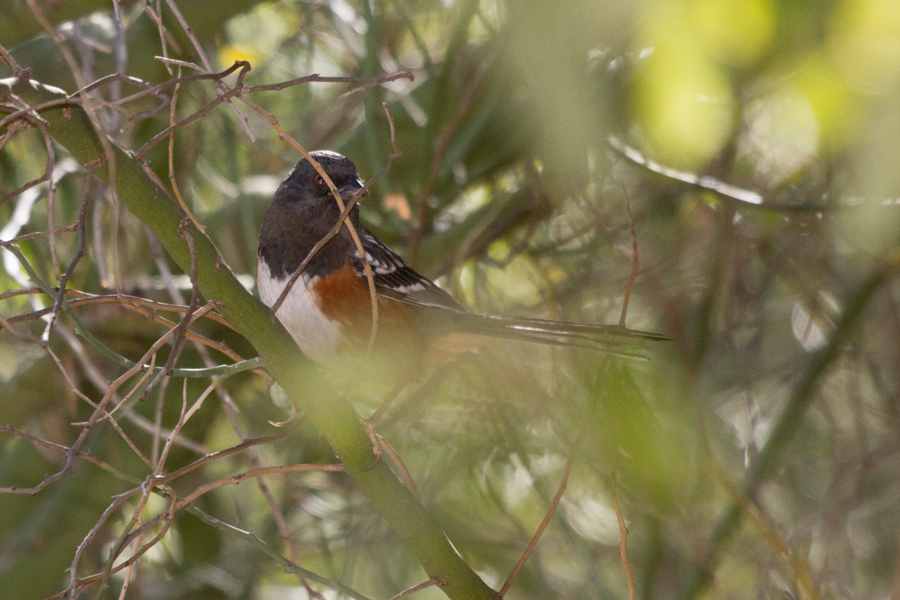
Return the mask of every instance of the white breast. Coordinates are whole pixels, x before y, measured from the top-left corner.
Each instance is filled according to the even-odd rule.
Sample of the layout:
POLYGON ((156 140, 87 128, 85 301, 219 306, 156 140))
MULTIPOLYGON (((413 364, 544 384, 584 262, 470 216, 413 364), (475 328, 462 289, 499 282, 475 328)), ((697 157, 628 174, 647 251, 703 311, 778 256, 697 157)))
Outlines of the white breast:
MULTIPOLYGON (((335 355, 336 346, 341 338, 341 324, 328 319, 322 314, 319 301, 312 293, 311 288, 319 278, 302 274, 292 287, 276 315, 303 352, 316 362, 323 362, 335 355)), ((274 279, 265 261, 259 260, 257 279, 260 297, 265 304, 271 307, 280 296, 289 278, 274 279)))

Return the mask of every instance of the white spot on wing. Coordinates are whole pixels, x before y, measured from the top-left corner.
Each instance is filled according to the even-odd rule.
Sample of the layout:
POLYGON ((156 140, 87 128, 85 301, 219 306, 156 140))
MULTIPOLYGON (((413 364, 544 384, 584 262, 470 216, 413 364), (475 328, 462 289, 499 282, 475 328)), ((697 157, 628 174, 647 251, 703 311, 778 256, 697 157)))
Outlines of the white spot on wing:
POLYGON ((366 260, 372 268, 376 274, 384 275, 392 273, 396 271, 396 266, 392 264, 385 264, 382 260, 377 259, 367 252, 366 255, 366 260))
POLYGON ((410 294, 416 292, 424 291, 426 289, 424 285, 420 283, 416 283, 416 284, 400 286, 396 287, 395 289, 400 292, 406 294, 410 294))

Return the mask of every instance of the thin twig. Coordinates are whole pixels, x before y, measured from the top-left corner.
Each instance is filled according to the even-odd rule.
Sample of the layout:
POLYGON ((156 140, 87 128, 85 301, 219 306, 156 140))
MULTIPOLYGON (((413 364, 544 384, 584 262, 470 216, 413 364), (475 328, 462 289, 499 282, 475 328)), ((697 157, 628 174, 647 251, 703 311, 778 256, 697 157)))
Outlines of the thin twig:
POLYGON ((625 202, 632 242, 632 269, 627 283, 625 287, 623 304, 619 324, 622 328, 626 326, 626 317, 632 288, 638 271, 639 265, 638 245, 636 235, 635 227, 628 197, 627 190, 623 187, 625 202))
POLYGON ((189 275, 192 286, 192 294, 188 309, 173 331, 172 349, 163 368, 151 382, 142 394, 141 398, 144 399, 160 380, 171 372, 182 348, 183 333, 191 322, 199 300, 199 290, 197 256, 193 239, 187 228, 191 221, 186 217, 181 223, 178 233, 179 237, 184 238, 189 248, 191 265, 189 275))
POLYGON ((412 236, 409 245, 410 261, 415 264, 420 246, 429 227, 428 206, 442 170, 453 134, 457 131, 473 106, 481 81, 492 65, 497 55, 494 53, 484 61, 479 69, 469 82, 455 114, 447 125, 442 128, 440 136, 434 143, 434 148, 430 170, 419 201, 417 220, 417 227, 412 236))
POLYGON ((62 35, 55 29, 47 18, 41 6, 34 0, 26 0, 34 16, 56 45, 58 50, 63 57, 69 68, 78 86, 81 87, 85 86, 84 76, 81 70, 78 66, 70 50, 66 45, 62 35))
POLYGON ((585 435, 586 430, 583 430, 574 444, 567 461, 559 487, 545 516, 520 559, 497 595, 502 599, 508 591, 534 549, 556 510, 564 492, 566 490, 570 472, 577 452, 585 435))
MULTIPOLYGON (((214 376, 229 376, 245 370, 254 370, 261 374, 259 358, 244 359, 222 342, 215 341, 190 331, 185 331, 184 335, 186 339, 206 345, 223 353, 237 362, 229 365, 215 365, 205 368, 192 369, 174 368, 169 371, 169 375, 176 377, 193 378, 204 378, 214 376)), ((175 328, 175 324, 140 307, 140 300, 144 303, 153 303, 148 300, 116 296, 90 296, 66 302, 64 308, 69 309, 83 304, 110 303, 118 304, 168 328, 175 328)), ((76 317, 76 323, 82 336, 105 356, 121 366, 129 368, 135 364, 133 362, 117 354, 94 338, 80 323, 76 317)), ((10 325, 39 318, 51 312, 53 308, 47 308, 0 321, 0 329, 10 325)), ((211 313, 211 309, 216 307, 215 303, 206 305, 193 314, 191 322, 207 316, 218 322, 224 317, 211 313)), ((186 308, 167 305, 169 310, 184 312, 186 308)), ((157 367, 154 372, 161 373, 164 367, 157 367)), ((72 289, 66 293, 73 293, 72 289)))
POLYGON ((396 595, 390 598, 390 600, 399 600, 427 588, 435 585, 442 586, 443 582, 437 578, 432 578, 427 581, 407 589, 396 595))
MULTIPOLYGON (((26 241, 37 239, 49 236, 51 232, 43 231, 26 234, 6 241, 0 241, 0 248, 26 241)), ((79 225, 77 222, 67 227, 55 230, 54 234, 58 235, 59 234, 77 231, 79 225)))
MULTIPOLYGON (((60 284, 52 311, 44 332, 44 338, 48 336, 65 299, 65 290, 71 276, 80 259, 86 255, 86 224, 87 212, 92 196, 91 192, 94 178, 94 165, 88 164, 86 173, 82 203, 77 222, 78 230, 78 245, 76 253, 65 272, 59 280, 60 284)), ((51 234, 50 240, 54 239, 51 234)))
POLYGON ((70 579, 70 584, 66 591, 56 597, 62 597, 73 593, 80 583, 77 577, 77 565, 85 549, 88 545, 96 536, 103 525, 113 513, 127 500, 141 490, 140 486, 125 493, 113 497, 113 500, 84 538, 77 548, 69 567, 70 579))
POLYGON ((182 119, 156 135, 139 149, 135 154, 136 159, 141 160, 146 153, 150 149, 160 141, 166 138, 186 125, 201 118, 210 112, 214 108, 220 104, 227 101, 241 93, 241 88, 233 88, 217 97, 209 102, 196 112, 182 119))
POLYGON ((407 70, 402 70, 393 73, 370 77, 331 77, 314 74, 279 83, 244 87, 241 91, 242 94, 269 91, 277 91, 300 84, 312 82, 325 83, 358 83, 363 82, 372 86, 400 79, 408 79, 412 81, 414 78, 413 74, 407 70))
POLYGON ((157 340, 136 364, 108 385, 107 389, 102 399, 97 405, 89 420, 85 424, 76 440, 72 445, 67 453, 65 466, 56 473, 46 476, 42 482, 35 486, 27 488, 11 488, 6 491, 9 493, 34 495, 73 470, 75 454, 86 439, 94 424, 106 414, 105 409, 107 404, 111 401, 114 394, 123 384, 142 369, 144 365, 159 348, 167 342, 173 333, 169 331, 157 340))
POLYGON ((619 550, 620 559, 623 565, 628 585, 629 593, 629 600, 635 600, 636 587, 627 557, 627 553, 626 548, 628 531, 617 498, 616 472, 614 467, 611 476, 611 500, 615 510, 620 531, 619 550))
MULTIPOLYGON (((325 77, 315 74, 279 83, 256 86, 243 86, 243 76, 250 70, 250 65, 245 61, 237 61, 234 65, 223 73, 215 74, 205 74, 202 78, 207 79, 218 80, 240 67, 239 80, 236 86, 211 101, 195 113, 186 117, 155 136, 135 153, 136 158, 141 159, 147 151, 160 141, 175 131, 207 114, 216 106, 234 97, 252 93, 279 90, 304 83, 318 82, 333 83, 352 83, 365 81, 378 83, 391 81, 402 78, 412 78, 412 74, 408 70, 372 78, 336 77, 325 77)), ((140 95, 150 94, 152 90, 145 90, 120 101, 125 102, 140 95)), ((201 76, 182 77, 178 81, 188 81, 201 76)), ((170 82, 166 82, 156 87, 168 86, 170 82)))
POLYGON ((9 66, 13 71, 17 77, 19 77, 26 72, 22 69, 15 60, 9 53, 1 43, 0 46, 0 60, 9 66))
MULTIPOLYGON (((174 164, 174 147, 175 137, 174 132, 169 136, 168 159, 168 168, 169 172, 168 176, 174 193, 179 205, 194 225, 201 233, 205 234, 207 229, 199 222, 187 206, 182 196, 177 182, 174 164)), ((169 106, 170 110, 170 126, 174 125, 178 94, 180 88, 180 84, 175 86, 171 102, 169 106)), ((181 68, 179 65, 179 77, 181 74, 181 68)))
MULTIPOLYGON (((176 512, 184 509, 202 495, 224 486, 238 484, 247 479, 266 475, 296 472, 343 472, 343 464, 296 464, 294 465, 284 465, 252 469, 243 473, 201 485, 175 505, 176 512)), ((142 527, 131 532, 125 542, 129 542, 136 536, 142 535, 146 530, 152 527, 162 519, 164 515, 159 515, 147 521, 142 527)), ((83 584, 98 580, 98 574, 81 580, 83 584)), ((159 484, 168 483, 168 477, 163 476, 155 480, 159 484)), ((125 564, 119 564, 117 568, 124 568, 125 564)))
MULTIPOLYGON (((213 72, 212 64, 202 46, 181 12, 174 0, 166 0, 167 4, 188 37, 202 61, 206 72, 213 72)), ((252 142, 256 141, 246 116, 229 100, 229 107, 238 119, 244 129, 245 132, 252 142)), ((219 79, 214 82, 221 95, 227 92, 227 86, 219 79)), ((250 67, 248 62, 246 71, 249 71, 250 67)))
MULTIPOLYGON (((66 289, 65 293, 76 298, 67 302, 67 306, 77 306, 89 304, 117 304, 129 309, 135 309, 149 318, 153 318, 155 311, 186 313, 188 306, 163 303, 139 297, 122 294, 100 295, 89 294, 80 290, 66 289)), ((53 308, 49 308, 7 319, 11 324, 26 320, 33 320, 49 313, 53 308)), ((25 294, 43 294, 45 290, 38 288, 31 288, 27 289, 13 290, 0 295, 0 299, 25 294)), ((224 317, 217 313, 211 311, 206 313, 202 316, 230 329, 234 328, 224 317)), ((215 342, 210 347, 223 351, 228 347, 215 342)), ((174 324, 166 320, 159 321, 155 319, 157 323, 164 321, 167 327, 174 324)), ((240 360, 239 355, 235 355, 230 357, 240 360)), ((50 288, 55 291, 60 288, 50 288)))
MULTIPOLYGON (((376 86, 384 84, 387 81, 379 81, 375 79, 368 82, 363 85, 343 93, 339 97, 340 99, 344 99, 354 94, 366 91, 376 86)), ((402 77, 407 78, 412 82, 416 79, 410 71, 404 71, 402 77)))
POLYGON ((194 507, 188 507, 189 511, 214 528, 240 537, 244 540, 249 541, 256 546, 268 556, 280 563, 286 573, 294 573, 304 580, 308 579, 336 590, 340 595, 349 597, 355 600, 370 600, 368 597, 336 580, 326 578, 304 568, 289 560, 273 549, 252 532, 243 530, 217 519, 194 507))
POLYGON ((416 485, 408 469, 397 452, 390 443, 381 436, 377 434, 373 434, 374 437, 382 451, 388 454, 400 472, 401 477, 409 491, 418 499, 419 497, 416 485))
MULTIPOLYGON (((69 447, 38 438, 8 425, 0 425, 0 432, 18 437, 26 441, 34 446, 57 451, 64 454, 70 451, 69 447)), ((108 463, 88 453, 79 451, 74 453, 75 457, 92 463, 104 470, 108 471, 118 478, 126 480, 130 480, 129 476, 113 467, 108 463)), ((0 493, 7 493, 8 488, 0 488, 0 493)))

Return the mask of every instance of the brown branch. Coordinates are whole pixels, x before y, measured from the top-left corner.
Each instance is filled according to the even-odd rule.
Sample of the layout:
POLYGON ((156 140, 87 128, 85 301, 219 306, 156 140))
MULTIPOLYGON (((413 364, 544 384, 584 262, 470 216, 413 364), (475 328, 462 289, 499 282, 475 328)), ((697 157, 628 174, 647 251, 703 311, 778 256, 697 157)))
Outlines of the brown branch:
MULTIPOLYGON (((274 474, 297 472, 343 472, 343 466, 339 464, 295 464, 257 468, 199 486, 190 494, 174 505, 175 512, 179 512, 195 501, 199 497, 215 489, 229 485, 236 485, 249 478, 254 478, 274 474)), ((160 521, 164 515, 156 515, 139 528, 131 532, 124 540, 126 544, 160 521)), ((79 584, 90 583, 99 579, 102 575, 96 574, 80 580, 79 584)), ((154 480, 154 486, 169 482, 167 477, 159 477, 154 480)), ((125 567, 125 563, 121 563, 113 572, 125 567)))
MULTIPOLYGON (((39 238, 47 237, 52 234, 47 231, 40 231, 27 234, 5 241, 0 241, 0 248, 39 238)), ((77 231, 79 225, 77 222, 65 228, 55 230, 53 234, 57 235, 59 234, 77 231)))
POLYGON ((343 465, 339 464, 296 464, 292 465, 283 465, 257 468, 232 476, 202 485, 177 504, 177 508, 179 511, 201 496, 215 489, 228 485, 235 485, 249 478, 254 478, 267 475, 297 472, 308 472, 312 471, 325 472, 343 472, 343 465))
POLYGON ((476 74, 472 77, 460 102, 456 113, 447 125, 442 128, 441 133, 435 143, 431 167, 420 198, 417 218, 418 222, 417 227, 410 240, 409 249, 411 263, 415 263, 420 246, 424 238, 429 225, 428 215, 428 203, 433 193, 444 164, 451 140, 453 135, 468 115, 474 102, 481 81, 496 58, 496 52, 484 61, 476 74))
MULTIPOLYGON (((172 322, 155 315, 155 311, 174 312, 184 313, 188 310, 188 306, 162 303, 143 298, 123 294, 109 295, 93 295, 78 290, 66 289, 65 293, 76 297, 76 299, 67 301, 67 305, 71 307, 93 304, 116 304, 140 314, 168 327, 175 326, 172 322)), ((52 307, 8 318, 7 321, 12 324, 30 320, 34 320, 50 313, 52 307)), ((208 341, 207 345, 224 353, 235 360, 244 360, 236 354, 231 354, 224 342, 216 342, 195 334, 199 338, 208 341)), ((210 311, 201 315, 233 330, 233 326, 222 315, 210 311)), ((24 290, 14 290, 4 293, 0 299, 25 294, 42 294, 43 290, 35 288, 24 290)))
POLYGON ((419 498, 417 488, 413 479, 408 469, 397 452, 390 443, 381 436, 373 432, 373 436, 378 444, 380 449, 387 454, 400 472, 401 477, 405 485, 416 498, 419 498))
POLYGON ((49 485, 72 471, 74 464, 74 456, 86 438, 95 423, 106 414, 105 408, 118 388, 134 375, 141 370, 147 361, 171 336, 171 331, 165 334, 145 353, 144 357, 108 386, 107 390, 101 402, 97 403, 93 413, 82 429, 79 435, 67 453, 65 466, 54 474, 46 475, 39 485, 26 488, 13 487, 4 489, 5 493, 35 495, 49 485))
POLYGON ((1 43, 0 46, 0 59, 12 69, 16 77, 22 77, 27 75, 28 71, 21 68, 15 60, 9 53, 1 43))
MULTIPOLYGON (((214 340, 189 330, 185 329, 181 334, 189 341, 194 342, 218 351, 236 362, 245 361, 244 357, 233 350, 223 341, 214 340)), ((122 307, 138 314, 156 323, 164 326, 170 329, 177 326, 177 324, 137 306, 129 304, 122 304, 122 307)), ((262 374, 264 371, 256 369, 257 373, 262 374)), ((209 316, 213 313, 208 313, 203 316, 209 316)))
MULTIPOLYGON (((169 136, 168 159, 168 168, 169 172, 168 176, 174 193, 179 205, 194 225, 201 233, 205 234, 206 230, 204 226, 200 224, 192 212, 187 206, 181 194, 176 178, 174 164, 174 147, 175 137, 174 132, 169 136)), ((175 115, 178 93, 180 89, 180 85, 176 85, 170 105, 170 126, 175 124, 175 115)), ((181 72, 179 66, 179 76, 181 72)))
MULTIPOLYGON (((314 74, 279 83, 253 86, 243 86, 241 94, 271 91, 278 91, 302 84, 315 82, 320 83, 354 83, 365 82, 370 86, 388 82, 403 78, 414 79, 413 74, 407 70, 373 77, 323 77, 318 74, 314 74)), ((124 104, 149 95, 155 95, 167 88, 179 84, 202 80, 220 80, 247 64, 245 61, 236 61, 236 63, 224 71, 217 73, 203 73, 173 78, 142 91, 117 101, 115 104, 124 104)), ((163 62, 200 69, 196 64, 167 59, 163 62)), ((57 103, 63 103, 63 101, 50 101, 57 103)), ((164 60, 160 57, 155 57, 159 60, 164 60)))
MULTIPOLYGON (((24 295, 40 294, 44 292, 39 288, 25 288, 23 289, 16 289, 5 292, 0 294, 0 300, 4 300, 13 297, 24 295)), ((11 322, 8 319, 7 322, 11 322)))
MULTIPOLYGON (((8 425, 0 425, 0 433, 4 433, 18 437, 26 441, 32 445, 61 452, 65 454, 70 451, 69 447, 38 438, 8 425)), ((113 468, 106 462, 88 453, 78 451, 74 453, 75 457, 92 463, 105 470, 109 470, 113 468)), ((0 488, 0 493, 9 493, 10 488, 0 488)))
POLYGON ((715 476, 731 498, 733 503, 757 528, 761 536, 773 552, 776 558, 784 563, 790 571, 795 584, 799 592, 799 597, 805 600, 819 600, 819 595, 807 561, 803 558, 795 555, 778 531, 777 526, 753 498, 742 493, 725 474, 718 465, 711 463, 711 467, 715 476))
POLYGON ((164 476, 164 480, 170 483, 176 479, 208 463, 251 448, 258 445, 269 444, 274 444, 287 438, 294 433, 300 424, 278 435, 259 438, 248 439, 232 447, 208 454, 164 476))
POLYGON ((638 246, 633 218, 628 197, 627 190, 623 187, 625 202, 632 242, 632 269, 627 283, 625 288, 623 304, 619 324, 622 328, 626 326, 626 318, 629 301, 633 285, 638 271, 639 263, 638 246))
MULTIPOLYGON (((78 246, 75 255, 64 273, 60 279, 60 283, 53 309, 45 329, 45 337, 48 335, 65 300, 65 290, 72 273, 82 257, 86 256, 86 215, 92 196, 91 192, 94 178, 94 165, 90 163, 87 167, 81 208, 76 223, 78 231, 78 246)), ((52 207, 48 205, 48 213, 52 213, 52 207)), ((48 218, 50 222, 50 230, 52 231, 52 219, 48 218)), ((53 240, 52 233, 49 239, 53 240)))
MULTIPOLYGON (((108 584, 108 580, 112 572, 114 561, 128 543, 126 534, 140 518, 149 497, 149 489, 145 489, 141 501, 135 510, 131 520, 125 528, 116 547, 111 551, 104 570, 101 582, 100 597, 108 584)), ((141 556, 163 539, 174 521, 177 496, 171 488, 167 488, 167 492, 170 498, 169 510, 163 514, 165 518, 163 526, 159 532, 148 542, 133 554, 130 558, 130 562, 126 568, 130 568, 136 561, 141 556)), ((77 596, 76 590, 73 586, 70 593, 71 600, 75 600, 77 596)), ((74 568, 72 574, 73 584, 77 582, 76 573, 74 568)))
MULTIPOLYGON (((212 64, 205 51, 181 12, 175 0, 166 0, 167 4, 186 34, 197 53, 200 57, 206 72, 213 72, 212 64)), ((229 100, 229 107, 238 119, 251 141, 256 141, 246 116, 229 100)), ((219 79, 214 82, 220 94, 226 93, 228 89, 221 79, 219 79)), ((251 68, 248 62, 247 64, 246 71, 242 71, 240 79, 242 80, 243 74, 251 68)), ((239 87, 243 84, 239 82, 239 87)))
POLYGON ((626 547, 628 531, 617 498, 616 472, 614 467, 611 476, 611 498, 615 511, 620 531, 619 552, 627 580, 629 592, 629 600, 635 600, 636 588, 634 580, 627 557, 626 547))
POLYGON ((248 86, 242 89, 242 93, 251 93, 269 91, 277 91, 300 84, 313 82, 324 83, 363 83, 370 84, 369 87, 403 78, 414 80, 414 76, 409 70, 403 70, 397 72, 378 76, 368 77, 323 77, 318 74, 314 74, 279 83, 254 86, 248 86))
MULTIPOLYGON (((259 468, 203 485, 183 499, 170 504, 170 510, 154 517, 124 537, 123 544, 127 545, 155 525, 162 519, 181 511, 199 497, 215 489, 228 485, 236 485, 249 478, 281 473, 318 471, 323 472, 343 472, 343 467, 339 464, 328 464, 324 465, 308 464, 296 464, 259 468)), ((111 568, 108 574, 115 574, 131 565, 162 538, 159 534, 153 540, 144 546, 137 552, 121 563, 111 568)), ((83 589, 85 586, 102 580, 106 573, 101 572, 76 580, 77 589, 83 589)), ((143 489, 138 487, 116 497, 122 497, 122 501, 135 495, 143 489)), ((59 600, 69 594, 71 587, 48 598, 44 600, 59 600)), ((167 482, 167 477, 153 479, 151 488, 167 482)))
POLYGON ((550 521, 557 508, 562 496, 566 489, 572 465, 586 431, 585 429, 580 435, 573 446, 567 461, 559 487, 544 518, 528 545, 525 551, 502 587, 498 593, 499 598, 503 598, 508 591, 526 562, 535 548, 539 540, 550 521))
MULTIPOLYGON (((168 45, 171 44, 174 48, 177 54, 183 54, 182 49, 173 36, 165 26, 162 17, 162 0, 156 0, 156 5, 155 9, 149 0, 145 4, 145 9, 157 26, 160 39, 161 47, 164 59, 168 57, 168 45)), ((167 71, 172 75, 172 70, 166 65, 167 71)))
POLYGON ((141 398, 146 398, 155 385, 170 373, 182 349, 183 333, 191 322, 199 300, 198 270, 196 250, 192 236, 186 229, 191 219, 185 218, 182 222, 178 234, 186 240, 189 249, 191 264, 189 277, 192 285, 191 299, 188 308, 183 317, 172 331, 173 333, 172 348, 164 366, 143 392, 141 398))
MULTIPOLYGON (((201 458, 160 478, 160 482, 169 483, 194 470, 211 462, 251 448, 258 445, 276 443, 287 438, 295 432, 297 427, 294 427, 280 435, 249 439, 235 446, 205 455, 201 458)), ((8 426, 0 426, 0 433, 4 433, 18 437, 33 445, 57 451, 65 454, 70 451, 68 447, 41 439, 7 425, 8 426)), ((97 458, 90 454, 78 451, 74 453, 75 457, 90 462, 122 479, 128 479, 127 475, 116 470, 107 462, 97 458)), ((108 516, 107 512, 140 491, 141 487, 137 487, 123 494, 116 496, 113 505, 105 511, 98 522, 101 526, 108 516)), ((8 493, 9 488, 0 488, 0 493, 8 493)))
MULTIPOLYGON (((50 174, 46 173, 43 175, 22 185, 22 186, 0 198, 0 205, 2 205, 16 197, 25 191, 50 179, 50 174)), ((9 242, 5 243, 8 245, 9 242)))
POLYGON ((401 71, 394 74, 395 76, 388 80, 379 80, 382 79, 377 77, 373 78, 370 78, 372 81, 348 91, 339 96, 340 99, 344 99, 354 94, 366 91, 378 85, 400 78, 408 78, 412 83, 415 79, 414 75, 409 71, 401 71))
POLYGON ((413 78, 412 74, 408 70, 372 78, 332 77, 322 77, 317 74, 311 75, 280 83, 256 86, 243 86, 243 76, 250 70, 250 65, 245 61, 236 61, 235 65, 225 72, 205 77, 214 80, 220 79, 233 71, 236 67, 240 67, 239 80, 237 85, 210 102, 195 113, 186 117, 155 136, 134 154, 136 158, 141 159, 148 150, 161 140, 190 123, 204 116, 216 106, 233 97, 251 93, 267 91, 275 91, 303 83, 320 82, 343 83, 349 83, 365 81, 372 82, 386 82, 401 78, 413 78))
MULTIPOLYGON (((152 301, 128 297, 108 296, 91 296, 84 293, 87 297, 67 301, 66 305, 70 307, 76 307, 89 304, 116 304, 147 319, 164 326, 168 329, 173 329, 177 324, 156 314, 152 311, 144 308, 132 300, 142 301, 153 305, 152 301)), ((246 359, 233 350, 224 342, 211 339, 186 329, 183 334, 186 339, 218 351, 236 362, 240 362, 246 359)), ((36 320, 52 312, 52 306, 40 310, 0 320, 0 329, 23 322, 36 320)), ((225 318, 210 311, 205 311, 199 314, 195 313, 194 320, 204 317, 208 317, 218 322, 223 322, 225 318)), ((13 296, 25 293, 43 293, 42 290, 13 290, 3 296, 13 296)), ((167 310, 181 312, 186 312, 186 307, 167 305, 167 310)), ((265 374, 264 368, 251 369, 258 374, 265 374)), ((67 293, 77 295, 82 293, 67 289, 67 293)), ((211 364, 206 367, 216 365, 211 364)))
POLYGON ((80 582, 77 578, 77 566, 81 556, 89 543, 95 538, 103 524, 108 520, 109 516, 123 504, 127 500, 139 492, 142 487, 137 487, 125 493, 114 496, 113 500, 107 508, 103 512, 98 520, 84 538, 77 548, 72 561, 68 570, 70 574, 70 585, 67 590, 56 596, 60 598, 75 592, 80 582))
MULTIPOLYGON (((139 149, 135 154, 136 159, 141 160, 146 153, 148 151, 161 140, 171 135, 188 124, 194 122, 207 114, 214 108, 220 104, 227 101, 241 93, 241 88, 232 88, 209 102, 196 112, 182 119, 156 135, 139 149)), ((249 63, 242 61, 237 61, 242 63, 242 73, 249 69, 249 63)))
POLYGON ((444 584, 440 579, 432 578, 427 581, 407 589, 396 595, 390 598, 390 600, 399 600, 429 587, 436 585, 440 586, 444 584))

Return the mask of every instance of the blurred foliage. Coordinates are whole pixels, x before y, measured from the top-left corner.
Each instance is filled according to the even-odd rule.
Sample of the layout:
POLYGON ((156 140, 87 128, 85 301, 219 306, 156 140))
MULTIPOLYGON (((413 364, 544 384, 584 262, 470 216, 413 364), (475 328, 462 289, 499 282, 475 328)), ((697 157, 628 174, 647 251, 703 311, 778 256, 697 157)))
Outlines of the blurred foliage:
MULTIPOLYGON (((352 85, 315 83, 251 95, 307 148, 334 148, 354 160, 366 179, 383 168, 391 149, 387 102, 402 155, 361 206, 366 225, 477 312, 617 323, 633 258, 626 200, 633 215, 641 265, 628 308, 628 326, 669 333, 674 341, 642 363, 592 352, 504 343, 438 368, 404 393, 379 428, 408 466, 423 501, 466 561, 496 590, 506 579, 550 505, 576 440, 574 465, 560 507, 509 594, 515 598, 627 598, 611 491, 612 473, 628 529, 628 558, 639 598, 897 598, 900 530, 900 310, 896 277, 900 215, 900 4, 893 0, 574 0, 567 2, 464 0, 213 2, 176 2, 218 70, 248 59, 247 85, 274 83, 310 74, 368 76, 409 68, 416 76, 345 96, 352 85), (715 191, 719 182, 760 194, 758 204, 715 191)), ((107 469, 85 462, 34 496, 0 494, 0 596, 42 599, 65 588, 74 553, 112 499, 143 481, 150 471, 108 423, 99 423, 84 448, 107 469)), ((277 184, 299 157, 259 115, 243 107, 254 142, 225 104, 175 134, 175 177, 187 202, 236 273, 253 276, 259 223, 277 184)), ((424 581, 424 571, 345 475, 289 473, 266 478, 304 567, 378 599, 424 581)), ((68 317, 61 316, 45 348, 5 330, 0 335, 0 422, 58 444, 71 445, 94 402, 124 370, 87 344, 68 317)), ((162 542, 137 562, 126 598, 307 598, 297 579, 248 539, 181 512, 162 542)), ((143 2, 120 2, 121 37, 109 2, 36 2, 89 83, 117 70, 156 84, 168 78, 158 29, 143 2)), ((88 216, 88 250, 67 287, 89 293, 123 292, 170 303, 166 269, 176 270, 136 219, 100 188, 88 216)), ((172 448, 168 471, 248 438, 275 435, 289 414, 270 400, 265 377, 246 372, 230 378, 182 431, 192 444, 172 448), (226 418, 233 409, 242 434, 226 418)), ((24 0, 0 0, 0 42, 36 80, 74 92, 77 79, 24 0)), ((249 482, 205 494, 195 507, 256 536, 289 557, 261 488, 249 482)), ((113 304, 76 308, 86 327, 114 351, 134 361, 165 329, 113 304)), ((172 427, 181 411, 182 379, 175 378, 144 400, 131 399, 120 427, 143 451, 153 455, 153 422, 172 427)), ((44 173, 47 148, 35 127, 0 138, 0 199, 44 173)), ((32 486, 61 468, 60 453, 0 433, 0 486, 32 486)), ((0 240, 48 229, 47 188, 43 183, 0 204, 0 240)), ((257 465, 335 461, 332 453, 309 424, 281 441, 257 447, 257 465)), ((77 220, 86 176, 57 145, 53 222, 60 228, 77 220)), ((168 110, 135 123, 113 110, 100 113, 117 144, 135 151, 170 124, 168 110)), ((81 556, 79 576, 97 572, 130 517, 137 500, 113 512, 81 556)), ((176 482, 177 495, 251 467, 246 452, 210 463, 176 482)), ((200 64, 191 42, 163 2, 167 55, 200 64)), ((176 118, 188 117, 216 96, 210 82, 191 82, 179 89, 176 118)), ((202 321, 194 329, 250 358, 253 347, 218 322, 202 321)), ((19 244, 42 277, 56 284, 48 239, 19 244)), ((6 319, 51 305, 43 296, 0 296, 0 314, 6 319)), ((33 286, 17 260, 3 250, 0 293, 33 286)), ((144 156, 161 180, 170 181, 165 141, 144 156)), ((77 238, 69 232, 55 236, 62 271, 76 252, 77 238)), ((127 83, 102 86, 97 96, 109 101, 137 91, 127 83)), ((177 366, 202 367, 203 357, 188 345, 177 366)), ((378 404, 375 392, 354 400, 364 416, 378 404)), ((195 400, 208 382, 188 379, 187 396, 195 400)), ((131 114, 154 109, 157 99, 127 104, 131 114)), ((166 511, 165 499, 151 499, 151 514, 166 511)), ((45 322, 18 326, 40 337, 45 322)), ((444 597, 433 587, 416 597, 444 597)))

